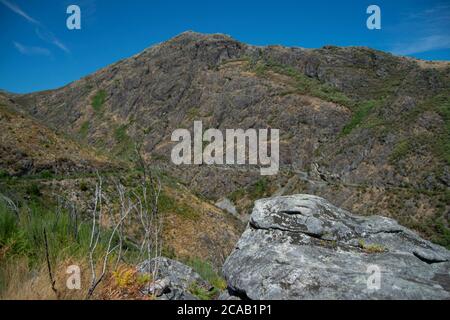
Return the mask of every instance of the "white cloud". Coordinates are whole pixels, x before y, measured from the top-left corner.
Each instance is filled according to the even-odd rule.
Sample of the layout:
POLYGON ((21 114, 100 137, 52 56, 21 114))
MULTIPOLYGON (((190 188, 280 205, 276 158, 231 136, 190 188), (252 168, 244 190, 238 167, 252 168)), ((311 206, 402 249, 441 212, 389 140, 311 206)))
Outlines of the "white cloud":
POLYGON ((0 2, 8 8, 15 13, 19 15, 35 26, 35 32, 38 37, 43 40, 54 45, 65 52, 70 54, 70 51, 58 38, 39 21, 30 16, 17 5, 9 1, 5 0, 0 0, 0 2))
POLYGON ((403 55, 408 55, 445 49, 450 49, 450 5, 446 4, 438 4, 421 12, 410 13, 395 29, 397 34, 402 37, 391 49, 390 51, 396 54, 403 55))
POLYGON ((17 42, 13 42, 16 49, 21 53, 25 55, 41 55, 50 57, 51 56, 51 52, 48 49, 40 47, 32 46, 26 46, 21 44, 17 42))
POLYGON ((50 31, 44 28, 38 27, 35 30, 35 31, 38 37, 43 40, 56 46, 67 53, 70 53, 70 50, 50 31))
POLYGON ((31 17, 27 14, 18 6, 13 3, 10 2, 5 0, 0 0, 1 4, 2 3, 11 10, 24 18, 28 21, 35 24, 39 24, 39 22, 31 17))
POLYGON ((427 52, 435 50, 446 49, 450 49, 450 35, 432 35, 425 37, 410 43, 397 44, 392 50, 393 53, 400 55, 409 55, 411 54, 427 52))

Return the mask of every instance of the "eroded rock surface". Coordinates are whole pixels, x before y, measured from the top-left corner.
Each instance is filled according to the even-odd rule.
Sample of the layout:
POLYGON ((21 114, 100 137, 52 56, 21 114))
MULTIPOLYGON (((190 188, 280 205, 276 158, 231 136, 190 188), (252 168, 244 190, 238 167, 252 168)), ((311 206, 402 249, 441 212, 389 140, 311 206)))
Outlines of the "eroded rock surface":
POLYGON ((242 298, 259 299, 450 299, 450 252, 444 248, 424 240, 410 230, 401 226, 394 220, 379 216, 364 217, 355 215, 334 206, 322 198, 309 195, 294 195, 260 200, 256 201, 248 226, 238 243, 235 249, 225 262, 223 270, 231 294, 242 298), (380 270, 379 290, 377 284, 376 270, 380 270))

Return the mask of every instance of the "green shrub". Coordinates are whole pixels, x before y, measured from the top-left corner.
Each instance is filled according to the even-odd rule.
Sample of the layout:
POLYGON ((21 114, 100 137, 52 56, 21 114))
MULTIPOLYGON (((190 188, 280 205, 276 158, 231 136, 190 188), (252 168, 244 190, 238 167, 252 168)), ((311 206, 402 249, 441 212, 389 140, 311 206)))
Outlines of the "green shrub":
POLYGON ((128 138, 129 138, 127 132, 127 125, 121 125, 115 129, 114 134, 115 140, 118 142, 122 142, 128 138))
POLYGON ((166 155, 160 154, 152 154, 151 157, 152 160, 157 161, 166 161, 168 160, 166 155))
POLYGON ((53 173, 51 171, 47 170, 42 170, 44 171, 41 171, 40 175, 39 175, 41 179, 51 179, 53 177, 53 173))
POLYGON ((209 291, 206 289, 200 286, 196 283, 194 282, 189 285, 188 290, 190 293, 196 297, 201 300, 212 300, 217 293, 215 290, 209 291))
POLYGON ((409 140, 405 140, 401 141, 396 145, 389 158, 390 163, 394 163, 402 159, 407 155, 409 154, 412 148, 412 146, 409 140))
POLYGON ((259 76, 264 76, 268 69, 267 65, 263 63, 257 63, 254 67, 254 72, 259 76))
POLYGON ((198 218, 199 214, 190 206, 184 202, 179 201, 165 192, 161 191, 158 201, 158 209, 160 212, 167 213, 169 212, 177 214, 186 218, 194 220, 198 218))
POLYGON ((18 232, 17 219, 14 213, 2 202, 0 202, 0 246, 3 246, 7 244, 10 238, 12 238, 18 232))
POLYGON ((92 99, 91 104, 92 107, 96 113, 98 113, 102 111, 102 108, 106 98, 106 91, 104 90, 99 90, 92 99))
POLYGON ((252 200, 262 198, 268 195, 269 187, 269 181, 265 178, 261 178, 253 185, 249 188, 249 195, 252 200))
POLYGON ((226 288, 226 282, 216 271, 211 264, 206 261, 196 258, 194 258, 187 261, 186 264, 190 266, 196 272, 205 280, 209 282, 213 287, 219 290, 222 290, 226 288))
POLYGON ((172 259, 177 259, 177 257, 175 249, 173 247, 166 245, 163 244, 162 252, 162 256, 172 259))
POLYGON ((148 134, 154 129, 152 127, 148 127, 144 129, 143 132, 146 136, 148 134))
POLYGON ((193 107, 191 108, 187 111, 187 115, 188 119, 196 119, 200 117, 200 111, 198 107, 193 107))
POLYGON ((246 188, 241 188, 237 189, 227 196, 234 203, 243 198, 247 196, 249 199, 254 200, 267 196, 270 188, 270 184, 266 177, 261 179, 257 180, 254 184, 246 188))
POLYGON ((354 112, 352 117, 350 121, 347 125, 344 126, 342 133, 344 135, 346 135, 359 126, 360 126, 369 115, 371 111, 379 102, 374 100, 369 100, 359 105, 354 112))
POLYGON ((367 253, 382 253, 387 251, 386 247, 380 244, 366 244, 364 240, 360 239, 359 241, 359 245, 361 249, 362 249, 367 253))
POLYGON ((85 121, 81 126, 79 131, 79 135, 84 139, 87 137, 89 130, 90 126, 90 122, 89 121, 85 121))
POLYGON ((39 185, 36 183, 31 183, 27 185, 25 189, 26 194, 30 196, 39 197, 42 195, 40 189, 39 185))
POLYGON ((450 250, 450 228, 448 228, 442 220, 439 220, 435 222, 434 227, 436 231, 436 232, 432 237, 432 241, 445 247, 450 250))
POLYGON ((0 169, 0 179, 8 178, 9 176, 8 172, 6 170, 2 169, 0 169))
POLYGON ((445 247, 450 250, 450 229, 444 218, 440 217, 432 216, 420 221, 413 221, 404 224, 407 226, 418 231, 427 238, 433 242, 445 247))
POLYGON ((89 190, 89 184, 88 186, 87 182, 83 181, 81 181, 79 186, 81 191, 85 192, 89 190))
POLYGON ((114 133, 114 138, 116 142, 116 145, 113 151, 114 153, 123 159, 127 159, 128 160, 134 156, 134 143, 133 139, 129 136, 127 132, 129 124, 123 124, 115 128, 114 133))
POLYGON ((213 289, 211 290, 207 290, 196 283, 191 284, 188 289, 192 294, 202 300, 210 300, 217 296, 220 291, 224 290, 227 286, 226 282, 216 271, 211 264, 206 261, 196 258, 194 258, 187 261, 186 262, 187 265, 191 266, 193 270, 199 274, 201 278, 205 280, 212 285, 213 289))
POLYGON ((332 102, 338 104, 346 106, 351 107, 354 105, 353 101, 349 98, 346 95, 335 88, 325 84, 321 84, 319 85, 313 86, 312 93, 312 95, 316 96, 324 100, 332 102))
POLYGON ((240 188, 232 192, 228 197, 233 203, 235 203, 240 199, 244 197, 246 193, 244 189, 240 188))

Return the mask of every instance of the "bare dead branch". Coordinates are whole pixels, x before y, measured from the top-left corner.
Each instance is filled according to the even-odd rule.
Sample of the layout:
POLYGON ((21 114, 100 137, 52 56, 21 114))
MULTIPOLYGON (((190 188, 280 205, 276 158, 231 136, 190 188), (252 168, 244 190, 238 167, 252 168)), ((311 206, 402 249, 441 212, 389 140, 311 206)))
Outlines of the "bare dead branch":
POLYGON ((51 266, 49 250, 48 241, 46 230, 45 227, 43 230, 45 246, 46 253, 46 257, 48 272, 52 290, 58 298, 58 292, 55 286, 56 282, 54 279, 51 266))

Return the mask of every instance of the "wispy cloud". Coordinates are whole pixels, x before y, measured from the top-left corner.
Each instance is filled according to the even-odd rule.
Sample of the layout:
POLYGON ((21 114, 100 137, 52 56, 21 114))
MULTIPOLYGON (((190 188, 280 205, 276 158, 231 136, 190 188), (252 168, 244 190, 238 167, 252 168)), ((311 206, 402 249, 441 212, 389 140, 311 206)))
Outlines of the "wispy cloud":
POLYGON ((70 54, 70 51, 65 44, 62 43, 44 24, 32 17, 23 10, 17 5, 9 1, 5 0, 0 0, 0 2, 12 11, 25 19, 35 27, 35 32, 38 37, 42 40, 54 45, 65 52, 70 54))
POLYGON ((67 53, 70 53, 70 50, 55 36, 52 32, 45 28, 40 27, 42 28, 37 27, 35 30, 37 36, 42 40, 52 44, 59 48, 67 53))
POLYGON ((438 4, 420 12, 409 13, 404 20, 401 25, 396 26, 396 29, 399 30, 402 36, 402 40, 400 40, 392 47, 391 51, 396 54, 403 55, 409 55, 437 50, 450 49, 450 36, 449 32, 450 28, 450 5, 446 4, 438 4))
POLYGON ((51 51, 45 48, 34 46, 25 46, 18 42, 14 42, 14 45, 17 50, 22 54, 27 55, 41 55, 51 57, 51 51))
POLYGON ((415 42, 410 43, 398 44, 394 47, 392 51, 396 54, 401 55, 409 55, 411 54, 427 52, 435 50, 446 49, 450 49, 450 35, 432 35, 427 37, 421 38, 415 42))
POLYGON ((5 0, 0 0, 1 4, 2 3, 11 10, 17 14, 21 16, 30 22, 35 24, 39 24, 39 22, 31 17, 23 11, 20 7, 15 4, 5 0))
POLYGON ((414 42, 399 44, 394 47, 392 51, 397 54, 402 55, 408 55, 418 53, 429 52, 429 51, 445 49, 450 49, 450 35, 429 35, 431 36, 424 37, 419 39, 414 42))

